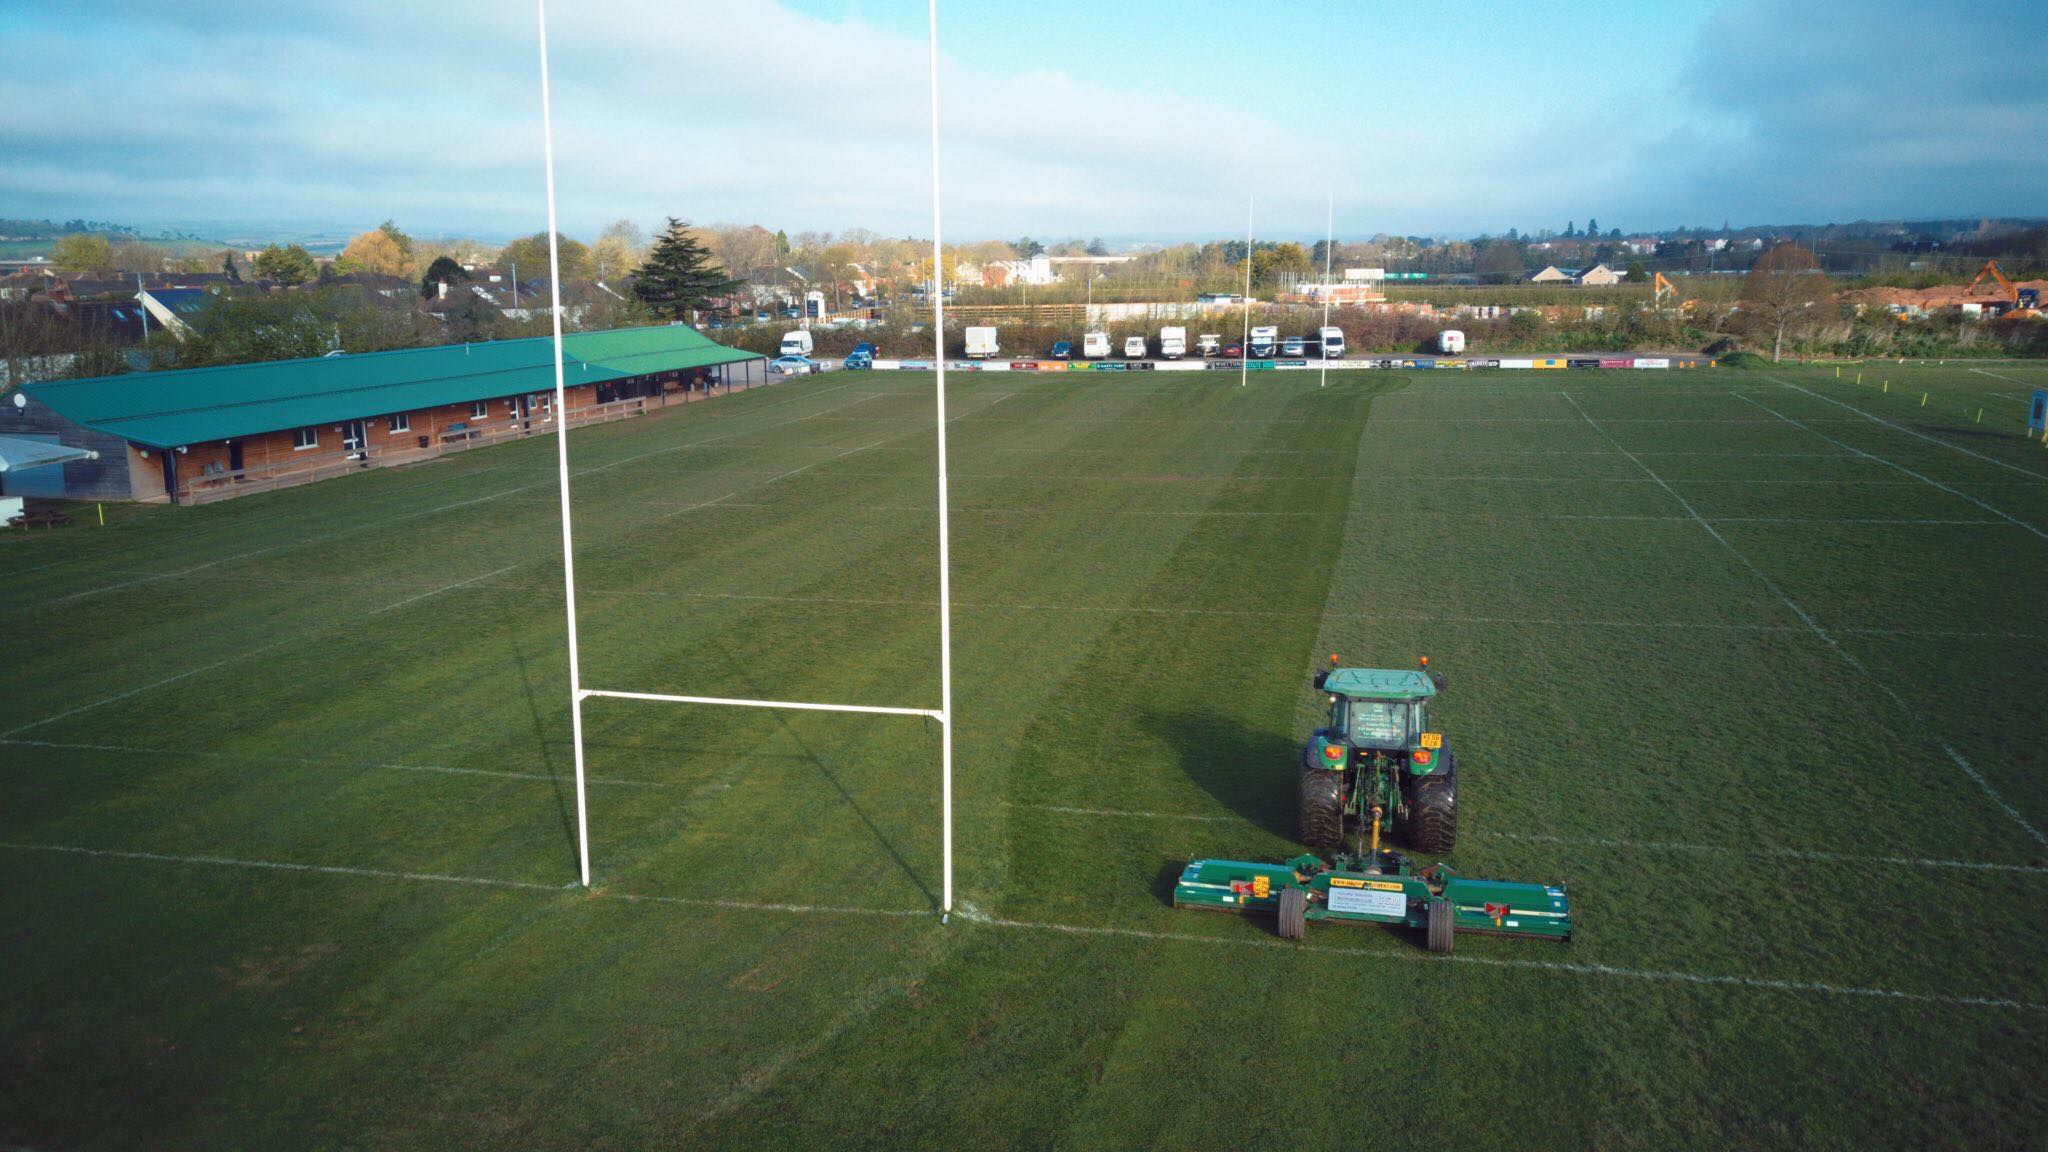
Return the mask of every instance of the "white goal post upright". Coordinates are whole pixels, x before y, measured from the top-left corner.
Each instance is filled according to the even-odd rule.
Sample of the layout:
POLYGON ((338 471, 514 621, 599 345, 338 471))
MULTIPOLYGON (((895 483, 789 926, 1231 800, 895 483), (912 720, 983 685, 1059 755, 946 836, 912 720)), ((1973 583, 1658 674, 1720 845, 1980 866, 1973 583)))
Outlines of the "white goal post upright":
MULTIPOLYGON (((1326 258, 1325 277, 1322 290, 1323 300, 1323 310, 1322 329, 1329 328, 1330 298, 1332 289, 1331 276, 1334 243, 1333 239, 1334 211, 1334 192, 1330 192, 1326 215, 1326 258)), ((1317 338, 1321 354, 1321 376, 1319 387, 1327 387, 1328 357, 1326 331, 1318 331, 1317 338)))
POLYGON ((953 706, 951 664, 949 512, 948 503, 945 332, 941 221, 939 124, 939 68, 936 0, 928 0, 933 225, 936 404, 938 537, 939 557, 939 608, 941 639, 941 694, 942 892, 942 922, 949 917, 952 904, 952 716, 953 706))
POLYGON ((589 697, 769 709, 923 717, 939 721, 941 731, 942 871, 941 922, 949 920, 953 902, 950 563, 948 510, 943 290, 940 237, 936 0, 930 0, 934 251, 937 371, 937 450, 941 703, 938 709, 716 697, 584 688, 581 675, 572 526, 571 478, 567 441, 568 421, 560 282, 557 207, 554 175, 545 0, 537 0, 549 262, 557 449, 577 817, 576 830, 581 885, 591 887, 583 705, 589 697))
POLYGON ((583 728, 583 692, 581 684, 575 587, 570 478, 567 436, 568 408, 566 396, 555 182, 554 175, 545 0, 536 0, 537 6, 550 283, 556 428, 569 674, 572 703, 572 728, 580 881, 585 888, 591 885, 583 728))
POLYGON ((1255 206, 1255 194, 1248 194, 1247 237, 1245 252, 1245 287, 1243 305, 1243 328, 1240 347, 1241 377, 1241 387, 1248 385, 1248 362, 1250 357, 1249 324, 1253 263, 1253 217, 1255 206))

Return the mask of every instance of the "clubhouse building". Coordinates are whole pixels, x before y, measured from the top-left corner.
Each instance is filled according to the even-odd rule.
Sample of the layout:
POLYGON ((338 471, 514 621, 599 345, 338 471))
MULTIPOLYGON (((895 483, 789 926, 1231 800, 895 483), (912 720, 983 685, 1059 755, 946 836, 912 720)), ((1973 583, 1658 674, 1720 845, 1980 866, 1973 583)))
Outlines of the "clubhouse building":
MULTIPOLYGON (((87 450, 98 456, 5 476, 5 494, 73 499, 197 503, 321 479, 373 467, 411 463, 475 446, 555 431, 553 341, 546 337, 25 384, 0 401, 0 434, 87 450)), ((764 357, 718 345, 688 326, 673 325, 565 335, 566 424, 575 425, 629 418, 670 402, 766 382, 764 357)))

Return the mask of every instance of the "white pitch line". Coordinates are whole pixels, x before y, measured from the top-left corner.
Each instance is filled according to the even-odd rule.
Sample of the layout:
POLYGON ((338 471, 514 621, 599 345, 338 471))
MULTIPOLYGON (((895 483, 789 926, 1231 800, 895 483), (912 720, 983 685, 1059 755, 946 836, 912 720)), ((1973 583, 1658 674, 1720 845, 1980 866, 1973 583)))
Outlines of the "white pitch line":
POLYGON ((1727 855, 1749 855, 1816 862, 1861 865, 1878 865, 2011 873, 2029 875, 2048 875, 2048 866, 1954 859, 1852 854, 1756 845, 1730 846, 1663 841, 1640 841, 1606 838, 1577 838, 1505 832, 1480 832, 1483 838, 1557 845, 1565 847, 1590 847, 1630 851, 1655 851, 1727 855))
MULTIPOLYGON (((2048 1011, 2048 1004, 2001 997, 1958 996, 1818 982, 1634 968, 1602 964, 1456 955, 1444 956, 1406 951, 1291 943, 1266 937, 1211 936, 1123 927, 1079 925, 1001 918, 963 904, 956 913, 962 920, 985 927, 1066 934, 1265 949, 1429 963, 1438 962, 1662 982, 1821 994, 1951 1006, 2048 1011)), ((196 866, 236 868, 565 894, 576 887, 480 877, 347 866, 0 841, 1 850, 196 866)), ((599 891, 578 901, 615 901, 713 909, 803 915, 842 915, 904 920, 929 918, 930 909, 896 909, 694 898, 599 891)))
POLYGON ((1873 673, 1841 644, 1742 551, 1730 542, 1681 495, 1638 458, 1630 454, 1567 394, 1566 398, 1580 412, 1587 424, 1650 475, 1718 542, 1737 559, 1841 659, 1894 702, 1899 711, 1930 737, 1971 781, 2037 843, 2048 846, 2048 835, 2032 823, 2013 805, 1956 749, 1922 720, 1904 697, 1888 683, 1873 673))
MULTIPOLYGON (((557 777, 548 774, 435 765, 411 764, 391 762, 328 760, 300 757, 261 756, 213 751, 154 748, 115 744, 60 742, 22 739, 0 738, 0 745, 56 750, 93 751, 134 755, 171 756, 185 760, 208 759, 247 763, 318 767, 342 770, 371 769, 540 781, 557 781, 557 777)), ((669 788, 670 782, 636 780, 591 776, 590 783, 630 787, 669 788)))
MULTIPOLYGON (((204 665, 198 666, 159 680, 0 732, 0 741, 27 731, 185 680, 287 644, 301 643, 314 636, 354 624, 354 620, 283 637, 255 647, 240 650, 235 655, 204 665)), ((376 616, 428 598, 484 581, 512 570, 518 565, 509 565, 499 569, 408 597, 395 603, 369 610, 364 616, 376 616)))
MULTIPOLYGON (((1799 625, 1744 624, 1710 621, 1636 621, 1588 618, 1509 617, 1427 614, 1329 612, 1329 619, 1448 624, 1505 625, 1666 630, 1701 630, 1763 633, 1805 630, 1799 625)), ((1325 614, 1251 609, 1166 608, 1135 606, 1048 604, 955 601, 954 608, 965 611, 1018 611, 1083 614, 1105 613, 1174 616, 1219 616, 1283 619, 1323 619, 1325 614)), ((902 599, 811 596, 742 593, 597 588, 582 590, 592 595, 702 599, 925 609, 928 602, 902 599)), ((1845 627, 1835 630, 1843 634, 2033 640, 2048 639, 2048 635, 1998 630, 1867 628, 1845 627)))
POLYGON ((337 865, 247 859, 212 855, 170 853, 63 845, 0 841, 0 849, 18 851, 177 864, 414 881, 557 893, 565 890, 563 886, 515 880, 337 865))
POLYGON ((1894 462, 1835 439, 1773 409, 1767 405, 1737 391, 1730 394, 1775 416, 1790 425, 1913 478, 1928 486, 1963 499, 1984 510, 2047 541, 2048 533, 2030 523, 2013 516, 1974 496, 1941 482, 1932 479, 1894 462))
MULTIPOLYGON (((1971 367, 1971 372, 2031 387, 2039 386, 2034 382, 1979 368, 1971 367)), ((1999 393, 1992 393, 1992 395, 2025 401, 2028 397, 1999 393)))
POLYGON ((1204 935, 1113 926, 1092 926, 996 917, 967 905, 955 911, 963 921, 989 927, 1058 933, 1077 936, 1120 938, 1231 947, 1243 947, 1423 963, 1467 964, 1503 968, 1707 986, 1737 987, 1768 991, 1795 992, 1953 1006, 2048 1012, 2048 1004, 2002 997, 1980 997, 1911 992, 1895 989, 1732 975, 1701 974, 1588 963, 1474 956, 1467 954, 1444 955, 1407 951, 1294 943, 1268 937, 1204 935))
MULTIPOLYGON (((1481 831, 1482 838, 1549 844, 1565 847, 1587 847, 1636 851, 1654 851, 1741 856, 1746 855, 1854 865, 1878 865, 2011 873, 2029 875, 2048 875, 2048 866, 1954 859, 1852 854, 1755 845, 1731 846, 1663 841, 1640 841, 1481 831)), ((1209 823, 1242 823, 1238 816, 1004 802, 1004 807, 1071 815, 1123 819, 1209 823)))
POLYGON ((1780 385, 1848 410, 1867 420, 2020 474, 2048 481, 2048 474, 2030 470, 1947 441, 1883 419, 1864 410, 1800 386, 1779 380, 1780 385))
POLYGON ((99 595, 164 580, 176 579, 237 561, 254 557, 278 550, 282 545, 274 545, 222 558, 173 572, 148 575, 112 584, 82 590, 43 602, 48 607, 61 606, 99 595))
POLYGON ((211 867, 226 867, 296 873, 449 884, 559 894, 577 891, 581 900, 611 900, 710 909, 783 913, 803 915, 846 915, 891 918, 922 918, 932 916, 932 909, 898 909, 672 896, 598 890, 586 894, 579 884, 550 884, 494 878, 352 866, 264 860, 213 855, 169 853, 63 845, 0 841, 0 849, 18 851, 211 867))

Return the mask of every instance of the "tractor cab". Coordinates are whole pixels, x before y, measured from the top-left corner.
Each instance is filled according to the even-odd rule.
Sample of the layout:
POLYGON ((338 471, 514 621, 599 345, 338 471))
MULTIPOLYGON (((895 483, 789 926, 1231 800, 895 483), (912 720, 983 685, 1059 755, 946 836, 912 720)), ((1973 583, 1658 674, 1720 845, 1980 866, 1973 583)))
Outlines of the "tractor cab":
POLYGON ((1427 730, 1427 703, 1438 691, 1435 681, 1425 672, 1370 669, 1333 669, 1317 674, 1317 688, 1331 696, 1327 731, 1333 742, 1340 740, 1356 749, 1407 753, 1419 746, 1419 737, 1427 730))

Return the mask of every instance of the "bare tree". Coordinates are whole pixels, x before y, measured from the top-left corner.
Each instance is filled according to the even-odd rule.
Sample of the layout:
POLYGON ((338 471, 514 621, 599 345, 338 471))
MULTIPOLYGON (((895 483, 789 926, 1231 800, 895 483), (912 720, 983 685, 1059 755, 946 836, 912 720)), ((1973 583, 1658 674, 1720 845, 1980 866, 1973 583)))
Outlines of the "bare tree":
POLYGON ((1832 318, 1833 294, 1827 278, 1813 254, 1793 243, 1782 243, 1762 254, 1745 278, 1738 303, 1748 326, 1771 331, 1773 339, 1773 363, 1780 361, 1787 332, 1798 333, 1832 318))

